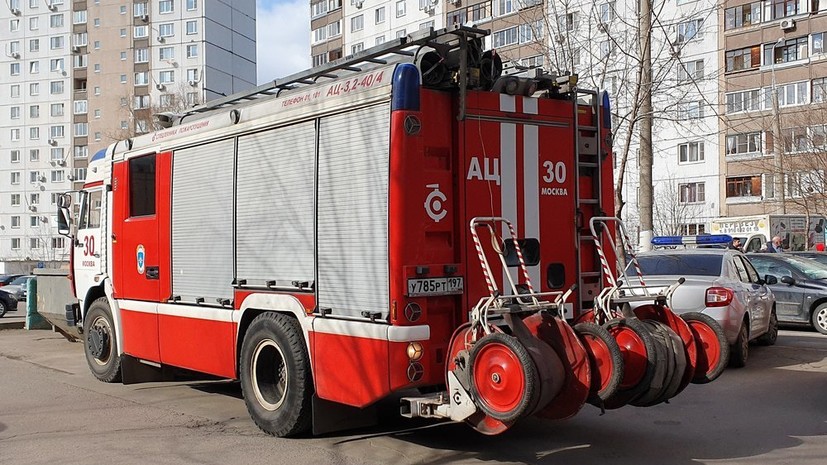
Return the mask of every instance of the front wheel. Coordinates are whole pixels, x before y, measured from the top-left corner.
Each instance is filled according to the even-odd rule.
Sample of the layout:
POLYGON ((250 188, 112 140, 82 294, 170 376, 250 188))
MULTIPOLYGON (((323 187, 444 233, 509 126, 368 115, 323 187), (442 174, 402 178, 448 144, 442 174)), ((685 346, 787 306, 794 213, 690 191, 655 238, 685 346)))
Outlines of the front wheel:
POLYGON ((268 312, 256 317, 250 325, 242 343, 239 368, 242 391, 248 411, 256 424, 265 432, 275 436, 284 437, 297 435, 309 429, 311 425, 311 404, 313 389, 309 359, 300 325, 295 319, 283 314, 268 312))
POLYGON ((0 302, 0 318, 1 318, 5 315, 8 310, 6 304, 1 299, 0 302))
POLYGON ((822 304, 814 310, 812 314, 811 319, 812 324, 817 331, 822 334, 827 334, 827 304, 822 304))
POLYGON ((117 341, 111 311, 106 297, 101 297, 92 302, 84 319, 84 346, 86 359, 91 371, 98 380, 108 383, 121 381, 121 358, 117 348, 117 341))

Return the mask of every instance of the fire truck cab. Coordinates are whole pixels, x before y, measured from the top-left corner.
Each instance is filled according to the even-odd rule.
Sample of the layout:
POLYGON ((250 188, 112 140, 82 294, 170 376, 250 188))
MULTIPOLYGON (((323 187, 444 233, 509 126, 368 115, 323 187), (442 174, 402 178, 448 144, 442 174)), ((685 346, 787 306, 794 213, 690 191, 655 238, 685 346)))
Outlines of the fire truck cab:
POLYGON ((576 88, 576 78, 537 74, 530 78, 501 75, 502 65, 497 53, 480 49, 485 31, 459 27, 440 31, 429 30, 168 118, 173 124, 161 130, 113 144, 92 156, 76 215, 71 219, 68 196, 61 203, 60 230, 73 236, 72 275, 88 364, 98 380, 129 383, 158 379, 168 366, 239 380, 253 421, 271 435, 290 436, 309 429, 321 432, 334 409, 358 412, 395 393, 417 389, 440 394, 404 398, 403 415, 454 418, 488 434, 500 433, 528 414, 543 413, 546 418, 564 418, 577 412, 590 396, 592 380, 585 350, 566 321, 588 310, 605 282, 597 250, 588 231, 590 218, 612 211, 612 169, 608 96, 576 88), (565 291, 576 288, 569 303, 565 291))

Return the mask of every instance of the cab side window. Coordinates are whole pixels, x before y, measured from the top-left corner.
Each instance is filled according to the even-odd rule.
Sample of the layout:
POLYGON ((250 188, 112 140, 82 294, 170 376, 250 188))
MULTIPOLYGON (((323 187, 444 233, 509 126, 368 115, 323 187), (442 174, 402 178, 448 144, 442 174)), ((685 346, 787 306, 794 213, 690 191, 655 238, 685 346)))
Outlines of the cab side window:
POLYGON ((749 283, 750 281, 749 276, 746 269, 742 259, 740 256, 734 256, 733 259, 733 263, 735 267, 739 280, 743 282, 749 283))
POLYGON ((758 284, 761 279, 758 273, 749 260, 741 258, 743 261, 750 280, 752 282, 758 284))
POLYGON ((100 228, 102 190, 97 190, 90 192, 84 192, 81 202, 81 212, 79 216, 79 229, 100 228))

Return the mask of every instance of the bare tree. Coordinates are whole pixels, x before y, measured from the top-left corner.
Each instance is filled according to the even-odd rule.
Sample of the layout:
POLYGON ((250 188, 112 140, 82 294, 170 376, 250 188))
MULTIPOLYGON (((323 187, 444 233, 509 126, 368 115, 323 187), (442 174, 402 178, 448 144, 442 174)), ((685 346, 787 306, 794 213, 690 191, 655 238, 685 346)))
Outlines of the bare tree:
POLYGON ((192 87, 182 81, 171 84, 165 84, 164 92, 159 95, 144 95, 129 93, 124 96, 126 103, 121 109, 129 124, 127 128, 117 129, 105 135, 113 141, 122 140, 146 133, 162 129, 155 115, 163 113, 180 113, 201 103, 200 98, 200 93, 194 92, 192 87))

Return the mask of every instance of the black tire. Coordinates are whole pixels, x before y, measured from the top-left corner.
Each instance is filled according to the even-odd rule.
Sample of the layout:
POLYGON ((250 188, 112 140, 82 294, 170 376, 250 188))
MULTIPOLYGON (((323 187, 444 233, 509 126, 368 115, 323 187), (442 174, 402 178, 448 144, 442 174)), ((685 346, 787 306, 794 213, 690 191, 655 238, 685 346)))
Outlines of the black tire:
POLYGON ((121 378, 121 358, 118 352, 117 336, 110 308, 106 297, 101 297, 92 302, 84 318, 84 349, 87 362, 92 373, 98 380, 108 383, 120 382, 121 378))
POLYGON ((635 399, 630 402, 631 405, 640 407, 647 406, 656 402, 667 389, 675 368, 675 362, 666 336, 657 322, 649 320, 643 320, 643 322, 650 330, 655 342, 656 357, 655 372, 648 389, 635 399))
MULTIPOLYGON (((602 326, 611 333, 611 329, 615 326, 625 327, 635 333, 642 343, 646 351, 646 367, 643 375, 639 382, 632 387, 624 388, 620 387, 613 396, 609 397, 604 403, 604 407, 608 409, 614 409, 619 408, 627 404, 632 400, 648 390, 655 375, 657 360, 657 356, 656 343, 649 327, 640 320, 636 318, 615 318, 607 322, 602 326)), ((624 377, 626 374, 626 366, 624 360, 624 377)))
POLYGON ((710 332, 714 335, 713 339, 717 340, 717 344, 720 348, 720 353, 717 354, 717 363, 704 371, 697 369, 691 382, 694 384, 704 384, 715 380, 722 374, 729 360, 729 347, 726 337, 720 324, 708 315, 698 312, 688 312, 680 315, 683 320, 687 322, 696 341, 697 361, 698 365, 709 362, 708 358, 705 354, 704 348, 707 344, 703 341, 699 339, 701 335, 693 325, 699 324, 706 328, 706 331, 710 332))
POLYGON ((576 325, 572 328, 581 340, 589 356, 591 366, 592 382, 588 401, 594 405, 598 405, 613 395, 617 390, 623 378, 624 372, 623 357, 617 342, 606 329, 596 324, 588 322, 584 322, 576 325), (601 389, 600 377, 593 375, 599 371, 598 361, 592 352, 590 346, 584 338, 591 337, 606 345, 605 349, 608 353, 612 371, 610 376, 604 387, 601 389))
POLYGON ((735 343, 730 347, 729 367, 740 368, 745 366, 747 362, 749 354, 749 329, 745 320, 740 327, 738 336, 735 343))
POLYGON ((8 310, 6 304, 1 299, 0 302, 0 318, 1 318, 5 315, 8 310))
MULTIPOLYGON (((537 398, 540 394, 539 377, 538 371, 527 349, 520 343, 516 337, 500 333, 493 333, 483 337, 472 346, 469 358, 471 393, 481 411, 492 418, 505 422, 515 421, 531 411, 532 406, 537 406, 537 398), (491 404, 490 399, 486 398, 485 392, 481 392, 477 376, 485 377, 484 382, 488 380, 484 372, 477 373, 483 366, 485 353, 493 344, 498 344, 512 353, 519 365, 520 373, 524 380, 524 385, 519 400, 513 407, 506 410, 491 404)), ((492 380, 493 383, 498 384, 502 382, 500 379, 492 380)))
POLYGON ((813 326, 819 333, 827 335, 827 304, 820 304, 817 308, 813 310, 811 317, 811 322, 813 326))
POLYGON ((267 312, 256 317, 251 323, 246 333, 242 344, 239 365, 239 374, 242 391, 249 414, 262 431, 274 436, 283 437, 295 436, 309 430, 312 418, 311 414, 313 387, 309 358, 302 331, 298 321, 287 315, 271 312, 267 312))
POLYGON ((756 342, 761 345, 770 346, 775 344, 777 340, 778 334, 778 321, 776 313, 775 307, 773 307, 770 318, 769 325, 767 332, 762 335, 758 338, 756 342))

